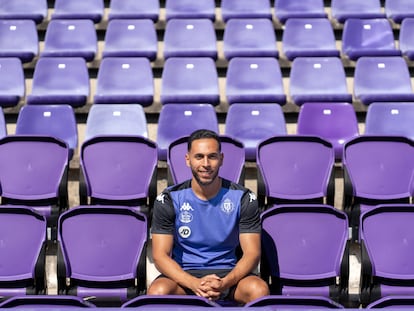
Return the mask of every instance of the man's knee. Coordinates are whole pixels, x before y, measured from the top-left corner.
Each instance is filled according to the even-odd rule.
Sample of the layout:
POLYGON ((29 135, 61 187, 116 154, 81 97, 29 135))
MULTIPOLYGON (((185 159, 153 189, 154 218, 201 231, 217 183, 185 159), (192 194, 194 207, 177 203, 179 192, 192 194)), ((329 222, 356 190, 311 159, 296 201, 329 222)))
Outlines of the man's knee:
POLYGON ((148 295, 165 295, 176 294, 180 294, 180 288, 177 283, 167 278, 160 278, 153 281, 153 282, 148 289, 147 292, 148 295))
POLYGON ((269 288, 267 284, 262 279, 258 277, 253 277, 251 276, 241 280, 235 294, 235 299, 240 301, 246 303, 264 296, 269 295, 269 288))

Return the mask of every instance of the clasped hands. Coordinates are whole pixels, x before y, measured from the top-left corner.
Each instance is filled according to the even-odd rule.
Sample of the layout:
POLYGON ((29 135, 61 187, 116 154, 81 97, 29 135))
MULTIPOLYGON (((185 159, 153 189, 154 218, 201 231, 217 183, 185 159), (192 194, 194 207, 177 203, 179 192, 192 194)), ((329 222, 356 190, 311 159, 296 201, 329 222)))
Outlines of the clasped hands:
POLYGON ((221 294, 222 294, 225 289, 223 285, 224 285, 223 279, 218 276, 215 274, 210 274, 198 279, 198 284, 195 284, 195 288, 192 290, 196 293, 195 294, 199 296, 204 297, 210 300, 215 300, 219 299, 221 294))

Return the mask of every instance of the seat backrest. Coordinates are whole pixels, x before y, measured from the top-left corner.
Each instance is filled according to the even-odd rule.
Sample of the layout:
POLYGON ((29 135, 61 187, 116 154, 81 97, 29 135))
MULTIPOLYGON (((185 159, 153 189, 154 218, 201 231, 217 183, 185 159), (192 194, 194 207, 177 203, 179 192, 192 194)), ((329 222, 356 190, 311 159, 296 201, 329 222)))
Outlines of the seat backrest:
POLYGON ((278 135, 283 135, 287 134, 287 128, 283 110, 279 104, 263 103, 246 103, 240 104, 236 103, 229 106, 226 117, 225 124, 225 135, 235 138, 243 143, 245 150, 245 159, 251 161, 256 161, 256 149, 259 142, 267 138, 278 135))
POLYGON ((26 296, 16 296, 9 298, 1 303, 0 304, 0 308, 21 308, 30 309, 37 308, 35 309, 52 308, 64 308, 62 309, 71 308, 92 308, 97 307, 89 302, 81 298, 76 296, 66 295, 28 295, 26 296))
POLYGON ((14 207, 3 205, 0 208, 0 240, 2 241, 0 249, 0 295, 4 297, 17 296, 15 295, 39 294, 45 291, 45 262, 46 232, 46 219, 28 207, 14 207))
POLYGON ((399 34, 398 39, 399 46, 398 46, 401 51, 403 55, 408 57, 408 59, 413 60, 414 58, 414 39, 412 35, 412 34, 414 27, 414 5, 413 7, 413 17, 409 17, 405 18, 401 21, 399 34))
POLYGON ((83 175, 85 179, 88 196, 99 201, 120 202, 129 202, 142 201, 146 204, 147 200, 150 195, 151 186, 157 166, 157 148, 155 143, 148 139, 141 136, 115 135, 109 136, 96 136, 84 142, 81 147, 80 158, 83 175))
MULTIPOLYGON (((221 166, 219 175, 222 177, 237 183, 243 183, 243 176, 245 160, 245 153, 243 144, 236 140, 226 136, 221 136, 221 149, 224 156, 223 165, 221 166)), ((174 184, 179 183, 192 178, 192 174, 190 168, 186 165, 185 156, 187 149, 188 136, 185 136, 178 139, 170 144, 167 156, 167 162, 171 176, 171 183, 174 184)))
POLYGON ((298 136, 275 136, 261 142, 257 148, 257 156, 256 160, 260 175, 263 180, 265 190, 265 194, 269 200, 283 200, 297 202, 309 200, 315 200, 322 202, 323 198, 327 198, 329 203, 333 203, 332 174, 335 161, 333 146, 327 141, 315 136, 298 136))
POLYGON ((386 0, 384 5, 384 9, 387 17, 391 19, 396 23, 400 23, 406 18, 410 18, 414 17, 414 4, 412 1, 408 0, 386 0))
POLYGON ((327 13, 325 12, 323 0, 309 0, 305 2, 300 0, 275 0, 274 5, 275 15, 278 20, 283 24, 290 18, 322 18, 327 17, 327 13))
POLYGON ((261 216, 262 228, 262 245, 264 256, 262 263, 264 271, 268 272, 280 286, 280 294, 287 295, 294 293, 298 295, 311 295, 319 292, 311 290, 320 287, 319 296, 329 297, 328 284, 335 284, 335 278, 340 277, 346 288, 348 275, 342 275, 347 270, 343 268, 343 260, 346 256, 348 233, 348 219, 345 213, 327 205, 318 205, 307 204, 303 205, 283 205, 272 208, 263 212, 261 216))
POLYGON ((245 307, 262 307, 269 306, 282 309, 284 308, 289 309, 342 309, 345 307, 327 297, 317 296, 308 296, 294 295, 290 296, 276 295, 269 295, 257 299, 246 304, 245 307))
POLYGON ((197 1, 187 0, 167 0, 165 4, 165 15, 167 21, 174 18, 197 18, 195 19, 206 18, 215 21, 215 0, 201 0, 197 1))
POLYGON ((123 304, 121 308, 137 308, 141 307, 156 308, 167 308, 168 306, 173 307, 185 308, 206 307, 220 307, 220 305, 215 302, 200 296, 184 295, 141 295, 123 304))
POLYGON ((390 296, 383 297, 378 299, 366 306, 367 309, 375 309, 379 308, 384 309, 384 308, 393 309, 411 309, 414 305, 414 297, 411 295, 388 295, 390 296))
POLYGON ((414 117, 414 106, 412 103, 400 102, 376 102, 370 104, 367 109, 365 123, 365 135, 384 135, 405 136, 411 139, 414 139, 414 129, 412 125, 412 121, 414 117))
POLYGON ((221 8, 221 12, 222 20, 226 23, 229 19, 236 18, 265 18, 272 19, 271 4, 269 0, 257 0, 253 2, 248 0, 222 0, 220 8, 221 8))
POLYGON ((359 135, 358 120, 353 106, 349 103, 336 103, 306 103, 301 106, 299 113, 297 124, 297 134, 302 135, 310 135, 319 136, 331 142, 335 150, 335 157, 338 161, 342 159, 343 146, 346 141, 359 135))
POLYGON ((331 9, 332 17, 340 23, 344 23, 347 19, 352 18, 370 19, 373 18, 381 18, 385 17, 385 15, 381 8, 380 0, 369 0, 365 1, 351 0, 344 1, 340 0, 331 0, 331 9))
POLYGON ((16 106, 25 95, 26 90, 24 73, 22 63, 19 58, 11 57, 4 57, 0 59, 0 106, 7 107, 16 106))
POLYGON ((58 284, 64 288, 59 288, 60 292, 70 291, 71 286, 83 289, 76 292, 77 296, 82 297, 95 296, 95 300, 114 298, 122 303, 126 300, 128 287, 130 287, 131 298, 140 294, 138 288, 146 288, 145 272, 142 268, 142 260, 145 259, 148 230, 146 216, 126 207, 112 206, 78 206, 61 214, 58 223, 58 232, 59 252, 58 269, 58 284), (65 279, 75 280, 64 287, 65 279))
POLYGON ((136 135, 148 138, 148 126, 144 110, 142 106, 138 104, 95 104, 90 108, 86 122, 85 137, 85 141, 97 136, 114 135, 136 135))
POLYGON ((216 112, 213 106, 209 104, 169 104, 163 106, 160 112, 157 131, 157 138, 158 154, 159 160, 166 161, 167 159, 167 151, 170 144, 175 140, 183 136, 187 136, 197 129, 207 129, 212 130, 218 133, 219 132, 218 123, 216 112))
POLYGON ((344 67, 340 58, 334 57, 298 57, 293 60, 290 74, 289 93, 294 103, 299 106, 306 102, 347 102, 352 103, 352 95, 348 90, 346 76, 344 67))
POLYGON ((41 23, 47 16, 48 12, 47 11, 48 9, 47 0, 34 0, 29 2, 25 0, 14 0, 16 1, 0 0, 0 19, 29 19, 33 20, 37 24, 41 23))
POLYGON ((133 0, 111 0, 109 10, 108 16, 108 20, 115 19, 150 19, 154 22, 158 22, 160 6, 159 0, 143 0, 139 1, 133 0))
POLYGON ((104 0, 90 0, 86 1, 78 0, 73 0, 69 1, 63 0, 56 0, 54 4, 54 9, 51 18, 54 19, 91 19, 94 23, 98 23, 101 21, 104 14, 104 0))

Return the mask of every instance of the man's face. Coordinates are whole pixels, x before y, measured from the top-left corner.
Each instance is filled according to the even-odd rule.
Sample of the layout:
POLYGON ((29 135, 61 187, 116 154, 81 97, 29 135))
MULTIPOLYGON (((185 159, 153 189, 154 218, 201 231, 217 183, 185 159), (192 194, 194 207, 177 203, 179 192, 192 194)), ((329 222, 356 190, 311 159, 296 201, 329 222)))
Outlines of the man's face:
POLYGON ((219 146, 216 140, 212 138, 204 138, 202 139, 197 139, 192 142, 191 150, 186 154, 186 158, 187 166, 189 166, 196 181, 201 185, 209 185, 218 177, 219 169, 222 164, 223 158, 223 154, 219 150, 219 146))

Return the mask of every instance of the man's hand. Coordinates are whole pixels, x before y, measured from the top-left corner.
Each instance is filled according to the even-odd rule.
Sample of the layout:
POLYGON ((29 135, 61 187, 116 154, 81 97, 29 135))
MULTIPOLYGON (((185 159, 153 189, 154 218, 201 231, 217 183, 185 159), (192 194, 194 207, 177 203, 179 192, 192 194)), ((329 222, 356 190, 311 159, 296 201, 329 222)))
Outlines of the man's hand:
POLYGON ((211 300, 217 300, 220 296, 223 290, 223 283, 222 279, 215 274, 210 274, 212 275, 207 275, 202 278, 200 283, 202 291, 208 295, 205 297, 211 300))

